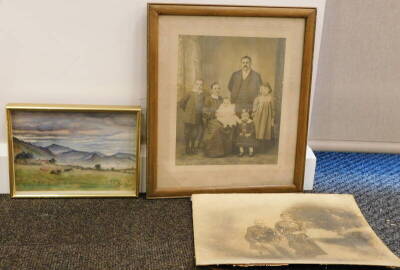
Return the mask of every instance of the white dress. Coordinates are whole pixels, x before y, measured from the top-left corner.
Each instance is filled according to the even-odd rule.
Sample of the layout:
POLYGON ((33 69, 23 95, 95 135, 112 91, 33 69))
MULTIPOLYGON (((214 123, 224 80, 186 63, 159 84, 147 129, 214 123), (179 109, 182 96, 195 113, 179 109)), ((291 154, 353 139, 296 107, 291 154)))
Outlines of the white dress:
POLYGON ((221 122, 224 126, 224 127, 231 126, 231 127, 236 125, 236 124, 240 123, 240 119, 237 116, 235 112, 235 105, 233 104, 221 104, 219 108, 218 108, 216 112, 216 116, 217 120, 221 122))

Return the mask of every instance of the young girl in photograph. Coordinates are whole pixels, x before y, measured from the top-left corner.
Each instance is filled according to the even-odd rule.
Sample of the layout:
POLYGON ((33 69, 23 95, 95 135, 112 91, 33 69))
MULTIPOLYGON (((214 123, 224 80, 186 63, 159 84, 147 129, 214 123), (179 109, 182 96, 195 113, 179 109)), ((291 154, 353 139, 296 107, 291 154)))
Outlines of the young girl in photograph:
POLYGON ((272 90, 271 86, 269 84, 260 86, 260 93, 258 97, 254 100, 253 109, 253 117, 255 128, 255 137, 259 142, 260 148, 265 148, 266 143, 272 140, 274 135, 273 133, 274 123, 274 112, 273 103, 272 90))
POLYGON ((254 150, 256 142, 255 137, 255 129, 253 121, 250 118, 250 114, 246 111, 242 111, 241 116, 240 123, 238 127, 238 135, 236 144, 239 149, 239 157, 243 157, 245 153, 246 149, 249 155, 251 158, 254 154, 254 150))

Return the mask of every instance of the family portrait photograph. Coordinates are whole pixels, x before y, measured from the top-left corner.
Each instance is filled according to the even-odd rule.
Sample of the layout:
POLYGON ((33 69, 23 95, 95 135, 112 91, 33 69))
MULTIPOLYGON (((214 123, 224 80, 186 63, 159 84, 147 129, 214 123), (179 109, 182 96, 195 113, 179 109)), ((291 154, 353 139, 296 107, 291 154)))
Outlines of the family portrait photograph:
POLYGON ((176 165, 258 164, 273 164, 277 162, 278 154, 281 99, 284 64, 285 38, 234 37, 226 36, 203 36, 179 35, 177 107, 176 165))
POLYGON ((148 197, 180 197, 202 192, 263 192, 282 191, 291 192, 301 190, 303 184, 309 107, 312 77, 312 58, 316 10, 312 8, 289 8, 218 6, 169 4, 149 4, 148 15, 148 115, 149 123, 147 133, 148 167, 148 197))

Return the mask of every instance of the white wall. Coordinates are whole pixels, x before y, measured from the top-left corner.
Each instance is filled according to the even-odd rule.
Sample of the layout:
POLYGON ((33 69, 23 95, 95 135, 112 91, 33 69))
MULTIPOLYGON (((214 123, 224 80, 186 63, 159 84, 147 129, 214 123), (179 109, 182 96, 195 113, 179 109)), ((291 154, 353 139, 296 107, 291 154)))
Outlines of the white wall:
MULTIPOLYGON (((89 104, 120 105, 145 105, 147 84, 146 78, 147 12, 147 1, 119 0, 90 0, 74 1, 52 0, 1 0, 0 6, 0 148, 6 146, 6 126, 4 106, 8 103, 17 102, 34 103, 89 104)), ((321 36, 325 0, 255 0, 191 1, 171 1, 177 3, 205 3, 235 5, 255 5, 266 6, 270 5, 289 6, 314 6, 318 8, 316 48, 314 67, 318 62, 319 43, 321 36)), ((7 169, 3 150, 0 169, 7 169)), ((7 187, 0 184, 0 194, 7 187)), ((0 182, 8 181, 1 175, 0 182)))

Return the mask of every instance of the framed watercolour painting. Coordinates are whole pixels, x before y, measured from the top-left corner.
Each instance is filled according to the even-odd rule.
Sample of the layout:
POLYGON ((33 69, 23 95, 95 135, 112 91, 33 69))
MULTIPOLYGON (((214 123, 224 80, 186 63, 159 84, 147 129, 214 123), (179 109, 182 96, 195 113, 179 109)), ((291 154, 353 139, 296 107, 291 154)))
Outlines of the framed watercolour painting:
POLYGON ((302 190, 305 160, 316 10, 312 8, 295 8, 148 4, 148 164, 148 177, 147 194, 148 198, 189 196, 195 193, 226 192, 293 192, 302 190))
POLYGON ((6 106, 8 126, 9 166, 11 197, 137 197, 140 175, 140 131, 141 111, 140 107, 116 106, 58 105, 10 104, 6 106))

